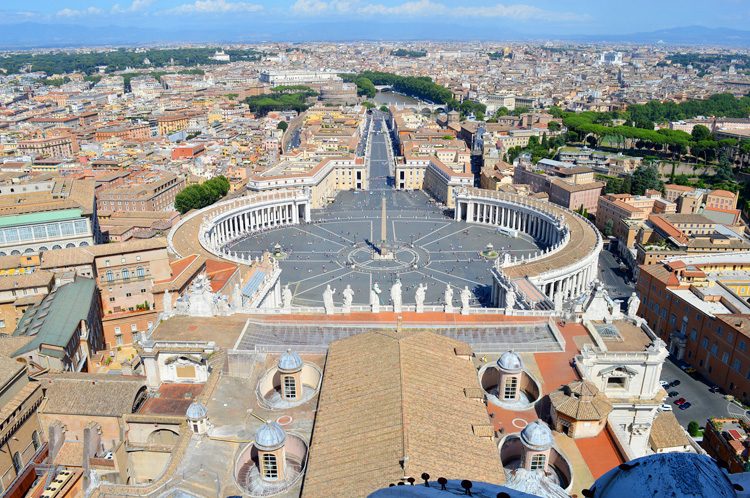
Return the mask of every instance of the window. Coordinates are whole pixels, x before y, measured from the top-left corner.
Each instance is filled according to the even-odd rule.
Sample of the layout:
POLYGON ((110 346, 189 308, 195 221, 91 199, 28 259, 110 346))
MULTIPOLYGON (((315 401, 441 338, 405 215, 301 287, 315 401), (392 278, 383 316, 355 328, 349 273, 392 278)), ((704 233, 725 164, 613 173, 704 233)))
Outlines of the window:
POLYGON ((694 328, 693 328, 690 333, 690 338, 694 340, 698 339, 697 338, 697 330, 694 328))
POLYGON ((140 289, 140 292, 143 293, 141 294, 146 293, 146 289, 140 289))
POLYGON ((106 279, 109 283, 110 282, 114 281, 114 273, 110 270, 109 269, 106 273, 106 279))
POLYGON ((536 454, 531 457, 530 469, 533 471, 536 470, 545 470, 546 455, 542 454, 536 454))
POLYGON ((654 311, 655 311, 658 316, 660 311, 660 306, 657 304, 656 303, 654 307, 654 311))
POLYGON ((118 346, 123 344, 123 341, 121 333, 120 335, 116 335, 116 343, 118 346))
POLYGON ((723 332, 723 328, 722 326, 718 326, 716 331, 718 335, 720 335, 721 336, 723 332))
POLYGON ((722 356, 722 360, 724 363, 728 363, 729 357, 729 356, 728 352, 724 351, 722 356))
POLYGON ((264 453, 262 459, 263 465, 263 478, 269 480, 276 480, 279 478, 278 473, 277 462, 276 455, 272 454, 264 453))
POLYGON ((121 332, 121 331, 120 327, 115 327, 115 334, 120 334, 121 332))
POLYGON ((746 349, 746 343, 744 341, 740 340, 739 343, 739 348, 741 351, 745 351, 746 349))
POLYGON ((701 316, 700 313, 696 313, 696 320, 700 321, 701 320, 701 316))
POLYGON ((515 377, 510 377, 505 380, 504 391, 503 396, 505 400, 515 400, 517 397, 517 385, 518 379, 515 377))
POLYGON ((130 273, 128 269, 124 268, 122 271, 122 278, 125 279, 129 279, 130 277, 130 273))
POLYGON ((35 450, 37 450, 41 447, 41 443, 38 432, 35 430, 32 434, 32 442, 35 450))
POLYGON ((144 275, 144 271, 142 266, 138 266, 136 269, 136 273, 137 277, 143 277, 144 275))
POLYGON ((131 293, 126 293, 126 297, 131 297, 131 293))
POLYGON ((730 332, 729 331, 727 340, 730 342, 732 342, 733 338, 733 334, 730 332))
POLYGON ((669 321, 670 325, 675 325, 676 321, 676 315, 671 313, 669 321))
POLYGON ((122 257, 121 259, 121 263, 124 264, 125 264, 126 260, 125 257, 122 257))
POLYGON ((131 331, 137 331, 137 325, 135 324, 131 324, 131 331))
POLYGON ((110 297, 109 300, 110 302, 114 302, 115 301, 115 297, 110 297))
POLYGON ((701 342, 701 346, 705 349, 708 349, 708 339, 705 337, 704 337, 701 342))
POLYGON ((718 355, 718 345, 719 344, 715 343, 711 346, 711 353, 714 355, 718 355))
POLYGON ((649 299, 648 306, 648 308, 653 310, 653 300, 649 299))
POLYGON ((141 261, 141 256, 139 255, 137 256, 136 257, 136 261, 139 262, 141 261))
POLYGON ((284 397, 287 399, 295 399, 297 395, 296 390, 296 379, 292 376, 284 376, 284 397))
POLYGON ((13 466, 16 473, 16 475, 20 473, 23 467, 21 456, 19 452, 17 452, 13 455, 12 460, 13 466))
POLYGON ((733 363, 733 369, 739 372, 741 368, 741 362, 739 359, 735 359, 733 363))

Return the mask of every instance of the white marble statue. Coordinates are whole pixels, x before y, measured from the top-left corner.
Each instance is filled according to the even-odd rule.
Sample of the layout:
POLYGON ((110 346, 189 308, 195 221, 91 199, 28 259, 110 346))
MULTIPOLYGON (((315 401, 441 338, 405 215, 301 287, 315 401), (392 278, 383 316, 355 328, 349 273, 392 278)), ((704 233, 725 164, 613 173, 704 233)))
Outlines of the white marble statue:
POLYGON ((282 293, 282 307, 284 311, 288 313, 291 312, 292 298, 292 293, 290 289, 288 284, 283 287, 282 293))
POLYGON ((240 284, 235 284, 232 293, 232 304, 234 309, 237 310, 241 309, 243 304, 241 291, 239 285, 240 284))
POLYGON ((416 305, 416 313, 424 313, 424 303, 426 295, 426 288, 424 284, 420 283, 416 291, 415 297, 416 305))
POLYGON ((461 304, 462 302, 461 311, 461 315, 468 315, 470 312, 470 305, 469 305, 471 297, 471 292, 466 285, 460 294, 461 304))
POLYGON ((380 309, 380 299, 379 294, 383 291, 379 287, 378 283, 376 281, 370 291, 370 301, 371 311, 374 313, 379 313, 380 309))
POLYGON ((635 292, 632 292, 627 304, 627 316, 634 319, 637 315, 640 303, 640 300, 635 292))
POLYGON ((402 313, 402 285, 400 280, 396 280, 390 291, 390 295, 393 305, 393 311, 396 313, 402 313))
POLYGON ((558 312, 562 311, 563 303, 563 296, 562 291, 558 291, 558 292, 554 294, 553 298, 554 310, 558 312))
POLYGON ((354 294, 354 292, 348 284, 342 293, 343 297, 343 302, 342 313, 350 313, 354 294))
POLYGON ((445 309, 445 313, 454 313, 453 300, 453 290, 450 284, 446 284, 446 287, 444 293, 445 309))
POLYGON ((333 296, 336 292, 336 290, 331 288, 330 284, 327 284, 326 288, 323 293, 323 299, 325 311, 326 315, 330 315, 334 314, 334 309, 333 296))
POLYGON ((513 288, 512 288, 508 290, 507 290, 505 295, 506 307, 505 305, 506 312, 513 310, 515 306, 516 300, 515 292, 513 288))
POLYGON ((165 314, 170 315, 172 314, 172 296, 169 290, 167 289, 164 294, 162 302, 163 306, 163 310, 165 314))

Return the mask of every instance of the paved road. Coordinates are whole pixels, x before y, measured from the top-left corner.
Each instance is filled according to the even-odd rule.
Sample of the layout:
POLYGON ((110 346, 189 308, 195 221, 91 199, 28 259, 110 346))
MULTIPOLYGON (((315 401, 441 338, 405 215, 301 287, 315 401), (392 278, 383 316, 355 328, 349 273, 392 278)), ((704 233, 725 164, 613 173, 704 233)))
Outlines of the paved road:
POLYGON ((614 255, 607 250, 603 250, 600 254, 599 259, 599 278, 612 299, 621 299, 623 302, 623 311, 626 304, 627 300, 635 289, 635 284, 625 282, 626 277, 628 277, 628 273, 620 270, 614 255))
POLYGON ((719 416, 737 416, 742 414, 742 409, 727 401, 722 394, 709 392, 710 385, 704 379, 696 380, 680 369, 678 362, 668 358, 663 367, 661 379, 669 382, 680 380, 680 385, 666 389, 670 392, 675 391, 679 392, 677 396, 668 398, 665 403, 671 405, 677 419, 683 427, 687 428, 690 421, 697 421, 702 428, 710 417, 719 416), (673 402, 681 397, 692 404, 689 409, 682 410, 673 402))

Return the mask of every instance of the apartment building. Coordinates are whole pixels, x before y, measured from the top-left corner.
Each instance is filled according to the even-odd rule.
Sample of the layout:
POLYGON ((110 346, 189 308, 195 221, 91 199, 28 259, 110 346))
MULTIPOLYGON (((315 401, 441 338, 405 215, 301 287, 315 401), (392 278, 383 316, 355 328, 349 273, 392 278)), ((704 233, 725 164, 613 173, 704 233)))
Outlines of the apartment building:
POLYGON ((707 379, 745 403, 750 402, 750 305, 746 302, 750 291, 750 252, 725 254, 711 254, 670 258, 665 263, 640 266, 637 287, 641 302, 639 313, 669 346, 671 355, 692 365, 707 379))
POLYGON ((184 176, 168 172, 161 172, 157 173, 143 173, 131 179, 121 186, 101 190, 97 195, 97 204, 99 209, 114 211, 155 211, 172 210, 176 195, 185 188, 185 180, 184 176))
POLYGON ((623 220, 637 220, 644 221, 652 214, 676 213, 676 205, 661 197, 660 193, 649 193, 649 196, 634 196, 630 194, 609 194, 599 197, 596 213, 596 225, 599 230, 604 232, 608 222, 612 220, 612 235, 622 241, 627 240, 628 226, 623 224, 623 220))
POLYGON ((78 145, 74 135, 69 135, 52 136, 52 137, 21 140, 18 141, 18 153, 22 155, 62 158, 69 157, 78 151, 78 145))
POLYGON ((119 138, 125 140, 144 140, 150 138, 150 127, 147 123, 128 126, 111 126, 97 129, 94 136, 95 142, 100 142, 108 140, 112 138, 119 138))
POLYGON ((529 191, 533 193, 547 193, 550 201, 561 206, 575 210, 582 208, 592 215, 597 213, 598 201, 604 183, 594 181, 594 173, 591 169, 557 161, 545 159, 540 161, 536 165, 526 164, 520 164, 514 169, 513 178, 513 185, 528 185, 529 191))
POLYGON ((665 187, 665 199, 677 204, 677 213, 697 213, 703 208, 719 210, 736 210, 738 198, 737 194, 723 190, 717 190, 697 189, 692 187, 673 184, 667 184, 665 187))
POLYGON ((187 128, 189 116, 182 114, 169 114, 156 117, 156 122, 159 136, 164 136, 187 128))

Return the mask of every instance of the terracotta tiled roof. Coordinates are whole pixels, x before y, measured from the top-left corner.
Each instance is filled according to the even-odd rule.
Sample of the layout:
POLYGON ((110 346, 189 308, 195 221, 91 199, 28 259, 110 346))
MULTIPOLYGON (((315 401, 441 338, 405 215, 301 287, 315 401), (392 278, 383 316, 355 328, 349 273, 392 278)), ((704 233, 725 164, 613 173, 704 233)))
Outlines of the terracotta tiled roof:
POLYGON ((132 413, 135 399, 138 392, 145 387, 145 378, 112 375, 107 374, 67 373, 48 373, 40 376, 40 380, 46 389, 45 395, 46 401, 43 406, 43 411, 52 414, 66 414, 120 417, 124 414, 132 413))
POLYGON ((651 447, 655 450, 689 445, 689 442, 678 422, 674 414, 670 412, 660 412, 653 422, 650 434, 649 440, 651 447))
POLYGON ((577 421, 581 421, 594 420, 598 421, 606 418, 613 409, 612 405, 606 396, 597 389, 594 384, 588 381, 574 381, 567 385, 559 388, 549 395, 552 406, 560 413, 577 421))
POLYGON ((393 332, 368 332, 330 343, 302 497, 363 497, 376 490, 409 476, 418 478, 424 471, 432 476, 503 484, 505 479, 496 445, 489 438, 476 436, 473 429, 488 425, 488 416, 481 403, 464 395, 464 388, 479 387, 473 364, 455 355, 454 349, 460 342, 431 332, 397 334, 393 332))

